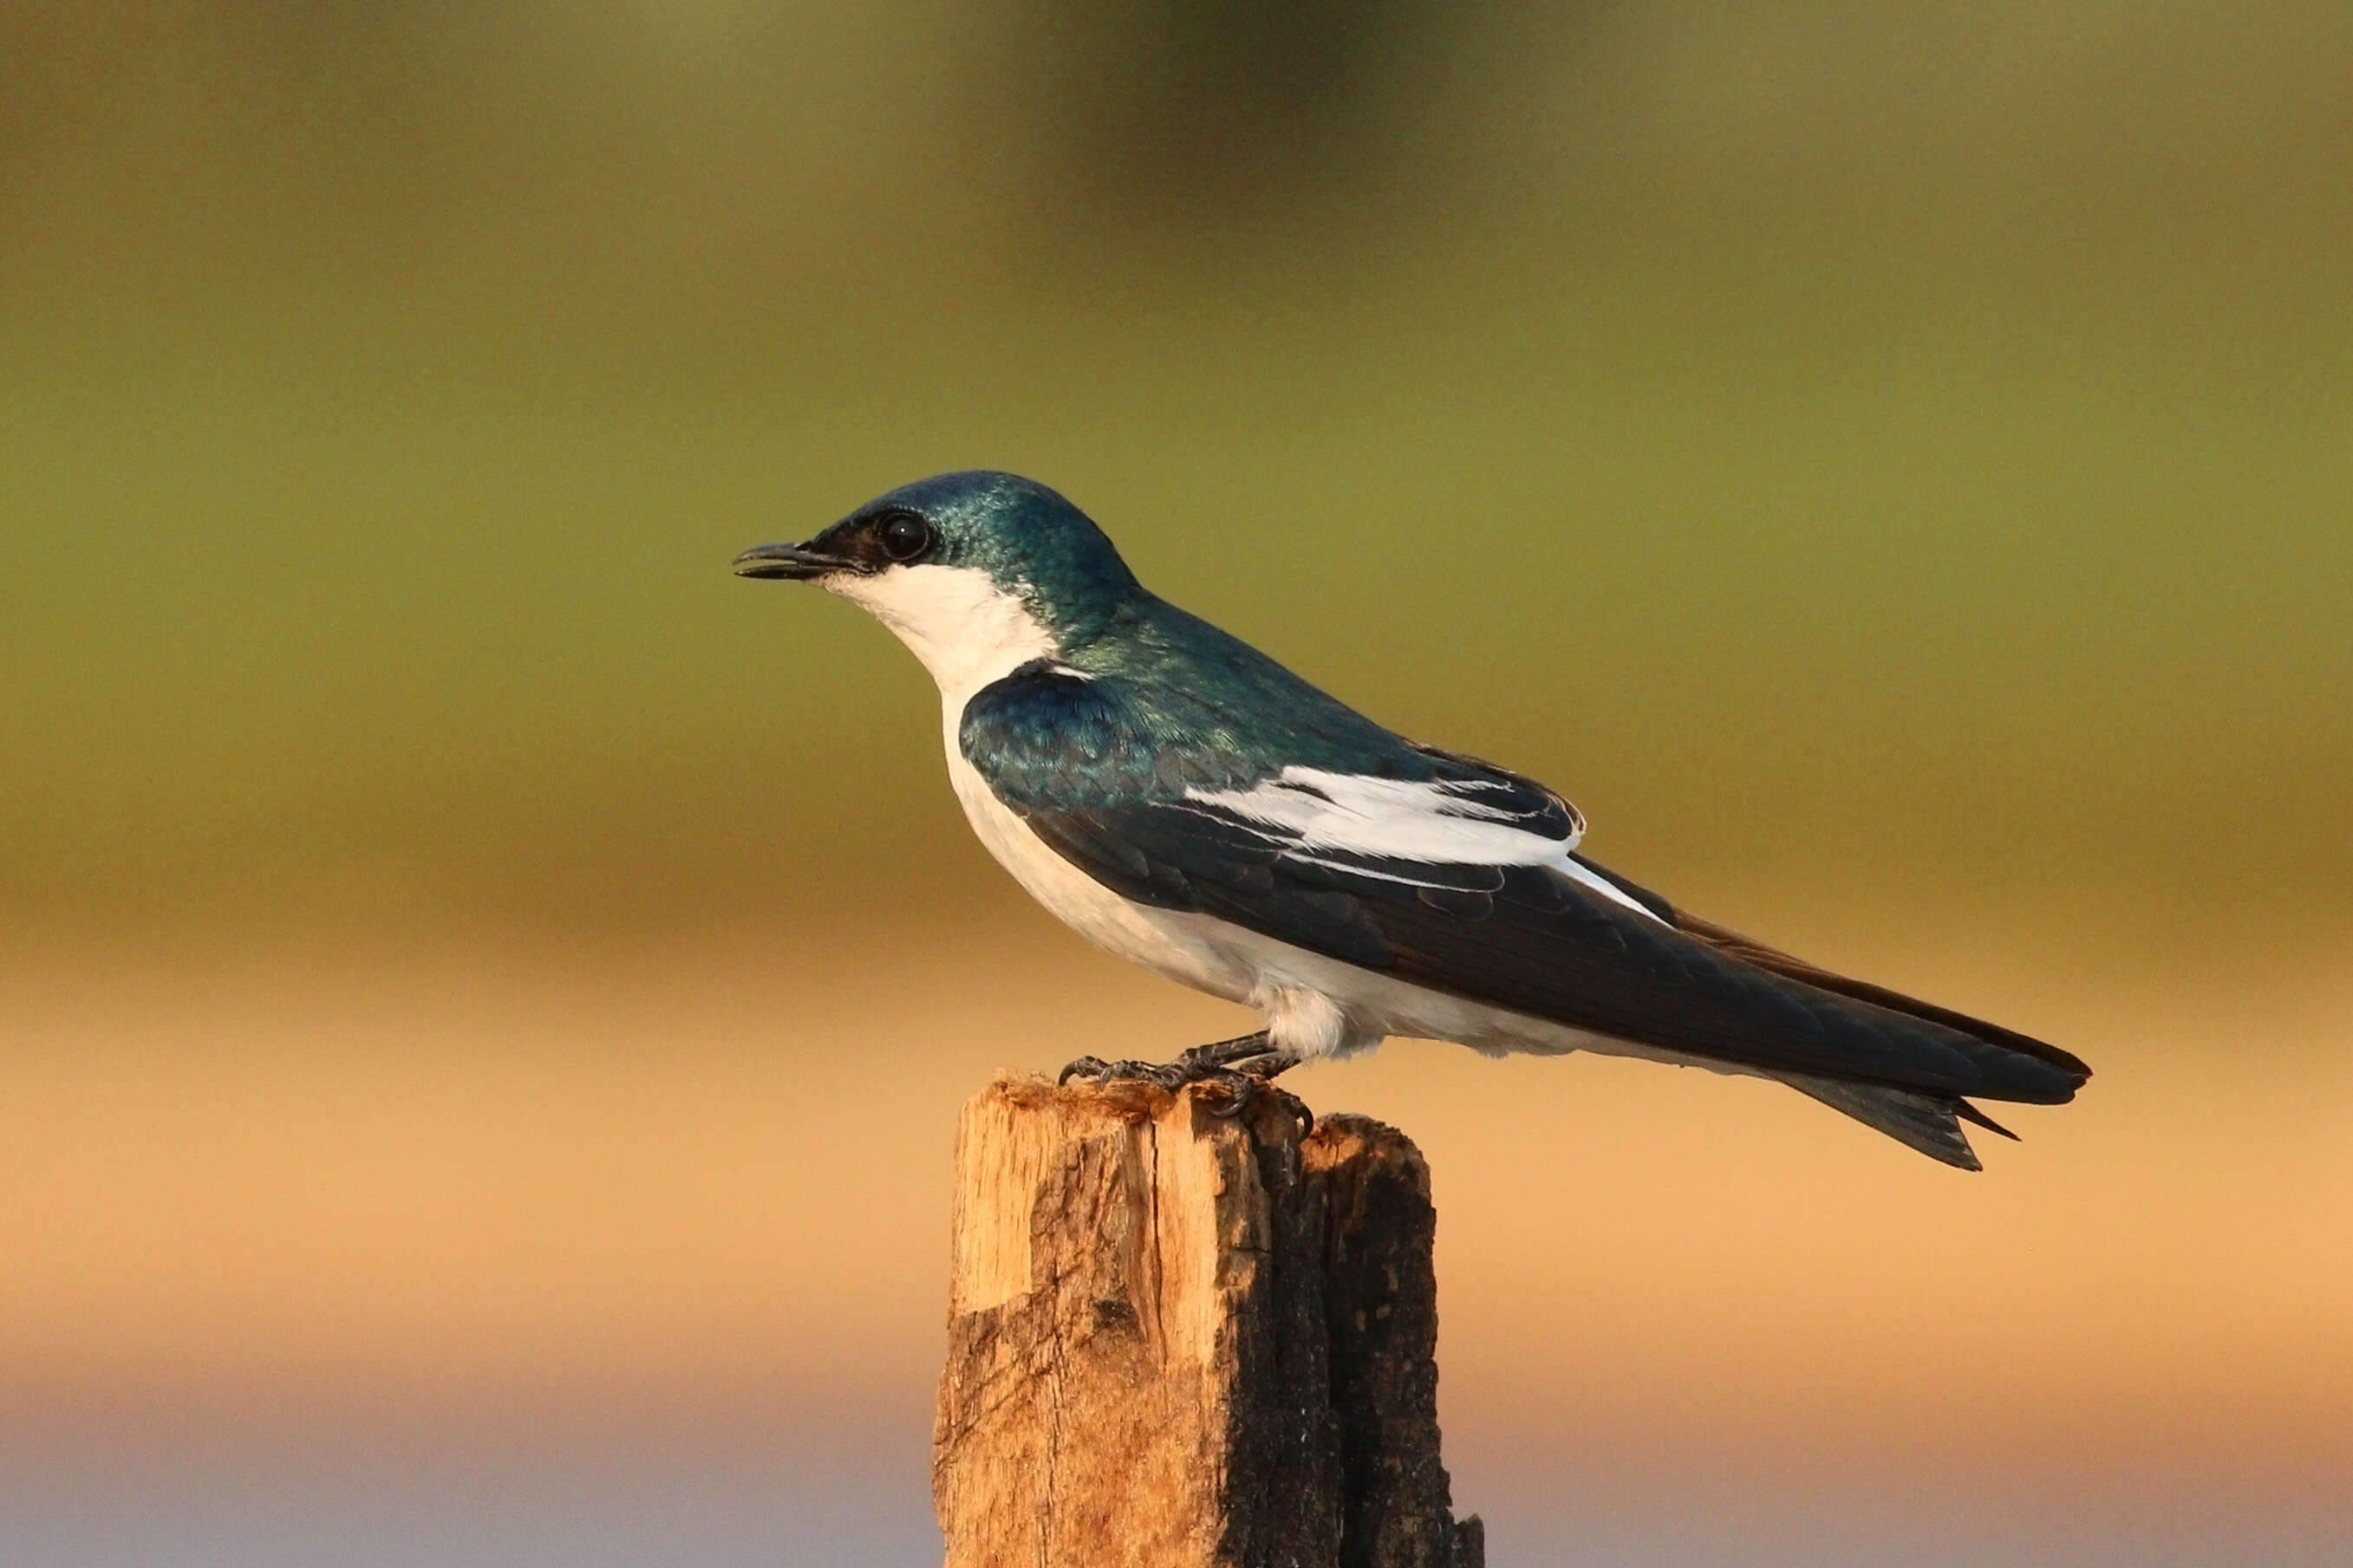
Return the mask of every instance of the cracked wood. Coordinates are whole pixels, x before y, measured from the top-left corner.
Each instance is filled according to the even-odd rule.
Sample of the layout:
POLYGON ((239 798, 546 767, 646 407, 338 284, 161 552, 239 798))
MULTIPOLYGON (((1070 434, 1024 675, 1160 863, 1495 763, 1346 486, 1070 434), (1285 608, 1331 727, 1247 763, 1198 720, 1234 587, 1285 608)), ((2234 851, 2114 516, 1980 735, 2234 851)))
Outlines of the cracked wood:
POLYGON ((1245 1120, 1216 1116, 1221 1099, 1130 1084, 1068 1087, 1008 1077, 969 1101, 958 1129, 949 1345, 935 1426, 934 1488, 950 1568, 1472 1568, 1481 1559, 1478 1521, 1454 1521, 1436 1430, 1431 1214, 1427 1167, 1401 1133, 1361 1118, 1330 1117, 1303 1138, 1287 1096, 1261 1094, 1245 1120))

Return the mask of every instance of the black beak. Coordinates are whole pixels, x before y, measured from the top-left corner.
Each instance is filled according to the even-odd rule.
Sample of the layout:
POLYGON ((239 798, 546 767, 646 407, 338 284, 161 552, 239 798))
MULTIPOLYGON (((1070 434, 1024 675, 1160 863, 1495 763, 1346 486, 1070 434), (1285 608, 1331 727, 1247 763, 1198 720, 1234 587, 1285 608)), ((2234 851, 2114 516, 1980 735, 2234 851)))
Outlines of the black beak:
POLYGON ((739 576, 762 579, 808 580, 855 566, 849 560, 813 549, 807 545, 777 543, 760 546, 746 550, 734 558, 733 569, 739 576))

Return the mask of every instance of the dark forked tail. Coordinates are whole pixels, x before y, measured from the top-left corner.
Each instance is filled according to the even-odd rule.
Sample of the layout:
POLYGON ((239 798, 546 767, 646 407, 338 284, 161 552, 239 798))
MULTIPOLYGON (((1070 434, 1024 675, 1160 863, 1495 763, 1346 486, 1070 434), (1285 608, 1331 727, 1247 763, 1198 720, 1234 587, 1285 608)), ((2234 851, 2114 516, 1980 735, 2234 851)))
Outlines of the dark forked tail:
MULTIPOLYGON (((1827 970, 1677 909, 1673 915, 1678 928, 1745 963, 1839 996, 1960 1032, 1992 1048, 1993 1068, 1981 1096, 2035 1103, 2063 1103, 2091 1075, 2087 1064, 2054 1046, 1968 1016, 1827 970), (2017 1057, 2014 1072, 2000 1071, 2004 1054, 2017 1057)), ((1966 1121, 2012 1140, 2017 1136, 1958 1096, 1823 1076, 1783 1072, 1776 1076, 1789 1086, 1942 1163, 1972 1172, 1983 1168, 1960 1124, 1966 1121)))

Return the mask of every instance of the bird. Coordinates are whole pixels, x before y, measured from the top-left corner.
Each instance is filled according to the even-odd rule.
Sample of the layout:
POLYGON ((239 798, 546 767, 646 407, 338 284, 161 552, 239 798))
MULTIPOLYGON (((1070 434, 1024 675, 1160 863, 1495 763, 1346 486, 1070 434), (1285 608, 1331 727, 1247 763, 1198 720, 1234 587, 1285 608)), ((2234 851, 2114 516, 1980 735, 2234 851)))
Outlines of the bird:
POLYGON ((1348 1055, 1394 1037, 1457 1042, 1486 1055, 1609 1053, 1779 1081, 1951 1167, 1981 1169, 1962 1122, 2014 1138, 1971 1100, 2063 1104, 2091 1075, 2076 1056, 2028 1036, 1815 965, 1688 911, 1583 854, 1586 820, 1564 795, 1517 772, 1394 733, 1245 642, 1145 589, 1101 527, 1054 489, 1005 471, 944 473, 888 491, 803 542, 756 545, 733 560, 740 576, 811 583, 871 612, 913 652, 939 688, 948 774, 970 826, 993 857, 1046 909, 1109 953, 1258 1013, 1258 1030, 1184 1051, 1166 1064, 1081 1057, 1061 1075, 1224 1084, 1239 1110, 1253 1087, 1303 1061, 1348 1055))

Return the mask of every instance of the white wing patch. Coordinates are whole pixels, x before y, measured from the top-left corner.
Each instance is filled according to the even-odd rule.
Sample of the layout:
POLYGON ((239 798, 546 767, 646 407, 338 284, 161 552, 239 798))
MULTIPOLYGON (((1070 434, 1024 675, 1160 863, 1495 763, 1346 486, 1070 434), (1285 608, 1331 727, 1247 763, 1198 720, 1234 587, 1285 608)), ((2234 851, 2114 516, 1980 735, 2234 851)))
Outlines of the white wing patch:
POLYGON ((1307 853, 1322 850, 1401 860, 1501 866, 1549 864, 1576 846, 1576 832, 1564 840, 1519 826, 1525 814, 1476 799, 1476 792, 1491 787, 1474 782, 1417 782, 1337 773, 1293 765, 1247 790, 1187 790, 1186 799, 1280 831, 1307 853))
POLYGON ((1570 856, 1583 836, 1583 820, 1570 807, 1566 837, 1531 829, 1529 813, 1481 796, 1514 790, 1508 783, 1476 780, 1409 781, 1341 773, 1294 765, 1247 790, 1187 790, 1187 801, 1227 815, 1287 841, 1283 853, 1310 863, 1321 863, 1398 881, 1413 879, 1332 858, 1345 856, 1437 866, 1542 867, 1556 869, 1611 901, 1663 924, 1658 915, 1570 856))

